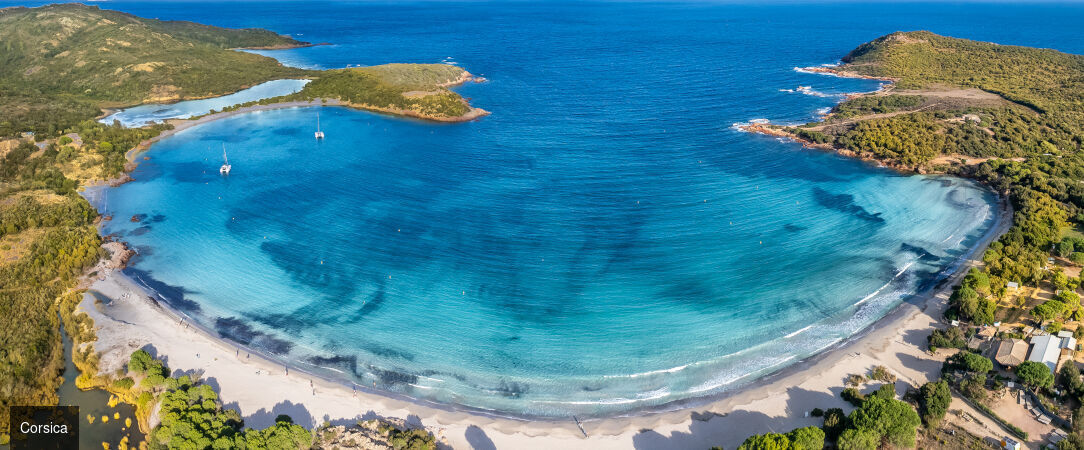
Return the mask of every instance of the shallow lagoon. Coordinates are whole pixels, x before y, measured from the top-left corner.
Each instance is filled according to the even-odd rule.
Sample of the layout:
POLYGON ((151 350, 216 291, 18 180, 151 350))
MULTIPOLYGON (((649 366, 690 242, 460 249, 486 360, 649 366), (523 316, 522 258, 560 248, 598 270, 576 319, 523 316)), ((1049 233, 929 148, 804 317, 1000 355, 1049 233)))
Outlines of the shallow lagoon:
POLYGON ((124 109, 113 113, 101 119, 102 123, 112 124, 116 121, 127 127, 137 127, 147 125, 153 122, 162 122, 168 119, 185 119, 206 114, 212 111, 239 104, 291 94, 300 91, 310 80, 292 79, 270 81, 245 89, 229 95, 204 99, 183 101, 169 104, 146 104, 124 109))

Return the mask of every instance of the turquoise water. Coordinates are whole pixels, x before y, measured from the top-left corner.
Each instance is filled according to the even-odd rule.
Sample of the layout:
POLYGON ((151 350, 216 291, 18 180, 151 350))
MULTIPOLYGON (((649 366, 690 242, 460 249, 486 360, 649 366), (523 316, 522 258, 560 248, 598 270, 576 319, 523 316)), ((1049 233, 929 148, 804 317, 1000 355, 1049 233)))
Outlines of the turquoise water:
POLYGON ((750 143, 742 150, 762 174, 739 175, 720 168, 737 158, 676 146, 547 149, 467 145, 483 122, 458 126, 429 125, 338 108, 323 108, 324 143, 312 140, 313 107, 246 114, 187 130, 157 144, 134 175, 137 181, 111 191, 106 209, 117 218, 106 229, 134 245, 141 254, 133 273, 171 299, 173 304, 228 337, 293 361, 295 365, 424 398, 528 415, 602 414, 718 392, 837 342, 875 320, 951 262, 987 228, 994 209, 988 193, 962 180, 903 176, 728 130, 720 133, 750 143), (799 160, 821 180, 774 176, 799 160), (233 171, 228 178, 217 174, 221 143, 229 149, 233 171))
POLYGON ((137 127, 174 118, 184 119, 209 113, 213 110, 219 110, 226 107, 258 100, 291 94, 300 91, 309 80, 284 79, 270 81, 224 96, 205 99, 184 101, 170 104, 146 104, 120 110, 101 119, 102 123, 112 124, 115 120, 127 127, 137 127))
POLYGON ((997 211, 995 197, 972 183, 954 178, 907 176, 734 129, 733 124, 759 118, 802 123, 839 100, 841 93, 877 89, 878 83, 799 73, 792 68, 833 62, 861 42, 898 29, 925 28, 947 34, 1079 51, 1084 45, 1072 38, 1081 7, 995 7, 976 9, 955 4, 768 6, 713 4, 465 4, 275 3, 273 9, 217 5, 193 13, 181 3, 115 4, 137 14, 238 26, 264 26, 329 46, 266 53, 297 66, 330 67, 398 61, 458 63, 491 81, 457 88, 492 115, 468 124, 439 125, 392 118, 336 107, 319 108, 326 141, 314 141, 316 107, 250 113, 192 128, 154 145, 129 184, 111 190, 101 208, 116 218, 105 226, 141 252, 131 272, 195 320, 238 342, 274 355, 295 367, 405 395, 505 414, 556 417, 624 414, 722 394, 845 339, 941 278, 992 224, 997 211), (217 175, 223 143, 234 167, 229 178, 217 175), (792 91, 799 85, 812 86, 815 96, 792 91))

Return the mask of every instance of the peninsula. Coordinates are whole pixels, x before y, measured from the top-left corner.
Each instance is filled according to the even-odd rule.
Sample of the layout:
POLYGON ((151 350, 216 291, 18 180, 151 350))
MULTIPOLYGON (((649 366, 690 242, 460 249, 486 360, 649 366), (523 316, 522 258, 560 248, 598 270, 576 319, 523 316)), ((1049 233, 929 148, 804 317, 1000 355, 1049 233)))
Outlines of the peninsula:
MULTIPOLYGON (((1082 202, 1084 126, 1084 57, 1056 51, 965 40, 920 31, 893 33, 857 47, 836 66, 797 69, 804 72, 882 80, 888 83, 876 92, 851 95, 818 121, 792 127, 762 123, 741 126, 744 130, 794 140, 808 147, 872 161, 904 172, 943 173, 979 180, 1008 199, 1014 212, 1011 225, 966 272, 953 277, 941 299, 924 307, 935 321, 918 330, 904 329, 900 333, 927 332, 928 355, 943 362, 939 372, 929 372, 915 402, 926 428, 918 435, 920 449, 935 445, 954 427, 978 434, 995 432, 1035 447, 1054 442, 1060 450, 1084 448, 1084 439, 1068 419, 1081 417, 1082 394, 1076 340, 1084 336, 1084 313, 1079 294, 1084 253, 1082 202), (979 430, 944 412, 954 395, 977 413, 966 415, 986 429, 979 430), (1044 342, 1055 333, 1068 352, 1044 355, 1044 342), (1020 415, 1012 397, 1022 404, 1042 403, 1044 412, 1020 415), (1014 380, 1023 390, 1007 388, 1003 380, 1014 380), (1007 348, 1015 344, 1018 359, 1009 358, 1007 348), (1027 418, 1007 421, 1003 416, 1027 418)), ((861 410, 866 409, 863 372, 850 378, 842 396, 861 410)), ((825 430, 841 447, 862 448, 865 431, 832 435, 826 415, 825 430)), ((745 442, 755 449, 769 442, 794 441, 803 434, 760 434, 745 442)), ((889 432, 879 438, 906 447, 915 446, 914 438, 889 432)), ((901 366, 888 366, 880 371, 905 369, 901 366)))
POLYGON ((315 81, 294 97, 341 99, 349 106, 439 121, 468 121, 486 114, 483 110, 470 107, 463 98, 446 88, 471 79, 471 75, 461 68, 440 64, 402 64, 321 71, 287 67, 272 58, 235 49, 287 49, 313 45, 262 29, 227 29, 188 22, 147 19, 83 4, 67 3, 34 8, 18 7, 0 9, 0 41, 4 50, 0 67, 0 136, 13 136, 24 131, 50 135, 100 115, 102 109, 221 96, 270 80, 289 78, 309 78, 315 81))

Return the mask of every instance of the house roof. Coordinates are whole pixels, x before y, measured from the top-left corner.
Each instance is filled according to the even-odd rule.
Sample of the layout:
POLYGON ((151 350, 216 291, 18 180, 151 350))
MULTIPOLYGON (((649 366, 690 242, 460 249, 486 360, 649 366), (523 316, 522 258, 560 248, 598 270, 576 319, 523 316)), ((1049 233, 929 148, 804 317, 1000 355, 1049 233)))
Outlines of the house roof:
POLYGON ((1061 355, 1061 350, 1064 349, 1074 350, 1076 345, 1076 341, 1073 337, 1061 338, 1050 335, 1039 336, 1033 337, 1031 341, 1032 347, 1028 360, 1032 361, 1045 363, 1050 368, 1052 372, 1056 372, 1057 364, 1061 355))
POLYGON ((1015 366, 1025 361, 1028 349, 1028 345, 1025 341, 1018 339, 1005 339, 1000 342, 995 359, 999 363, 1006 366, 1015 366))

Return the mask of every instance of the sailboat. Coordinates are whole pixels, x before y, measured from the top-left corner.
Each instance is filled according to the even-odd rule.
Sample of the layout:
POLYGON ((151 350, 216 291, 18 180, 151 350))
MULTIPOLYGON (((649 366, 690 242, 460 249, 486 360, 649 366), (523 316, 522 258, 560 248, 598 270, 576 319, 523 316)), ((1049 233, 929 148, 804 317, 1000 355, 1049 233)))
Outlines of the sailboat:
POLYGON ((220 168, 220 174, 225 175, 229 175, 232 167, 228 161, 224 144, 223 145, 223 150, 224 164, 220 168))
POLYGON ((319 112, 318 114, 317 112, 317 130, 314 134, 316 139, 324 139, 325 135, 323 131, 320 130, 319 112))

